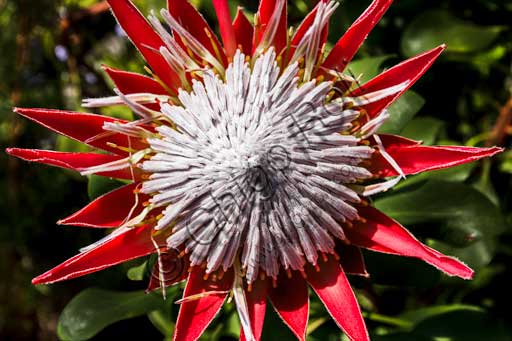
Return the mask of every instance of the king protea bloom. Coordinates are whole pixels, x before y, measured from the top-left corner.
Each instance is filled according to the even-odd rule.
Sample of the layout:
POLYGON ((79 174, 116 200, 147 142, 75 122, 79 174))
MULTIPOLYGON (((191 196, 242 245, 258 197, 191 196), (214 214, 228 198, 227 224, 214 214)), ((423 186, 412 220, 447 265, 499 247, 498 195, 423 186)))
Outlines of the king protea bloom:
POLYGON ((220 41, 197 10, 186 0, 168 0, 168 8, 145 19, 129 0, 108 0, 116 19, 149 64, 148 76, 105 67, 116 86, 114 97, 85 100, 84 107, 127 105, 138 117, 132 122, 93 114, 41 109, 14 109, 17 113, 59 133, 99 149, 104 153, 72 153, 38 150, 11 149, 7 152, 22 159, 128 181, 126 185, 102 196, 59 224, 114 229, 106 238, 84 249, 81 253, 33 280, 34 284, 51 283, 81 276, 133 259, 156 253, 158 257, 148 291, 187 281, 173 340, 197 340, 219 311, 227 296, 233 297, 242 327, 241 339, 260 340, 267 299, 298 339, 305 340, 309 304, 308 287, 313 289, 341 329, 353 340, 369 340, 368 332, 346 274, 367 275, 360 248, 424 260, 449 275, 470 279, 474 273, 468 266, 421 243, 400 224, 369 205, 367 197, 389 189, 407 175, 459 165, 498 153, 500 148, 474 148, 454 146, 424 146, 419 142, 397 136, 376 133, 389 116, 387 108, 415 83, 445 49, 443 45, 405 61, 362 85, 343 72, 368 34, 390 6, 392 0, 375 0, 329 52, 325 48, 330 19, 339 2, 322 0, 295 30, 287 27, 287 3, 283 0, 262 0, 252 24, 240 9, 232 21, 227 0, 213 0, 220 27, 220 41))

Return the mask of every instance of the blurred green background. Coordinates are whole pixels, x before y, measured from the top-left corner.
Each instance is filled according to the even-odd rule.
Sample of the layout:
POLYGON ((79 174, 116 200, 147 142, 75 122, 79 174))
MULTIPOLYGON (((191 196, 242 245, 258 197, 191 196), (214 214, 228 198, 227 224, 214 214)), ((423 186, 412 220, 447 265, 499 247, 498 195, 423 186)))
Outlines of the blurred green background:
MULTIPOLYGON (((476 279, 467 282, 442 275, 435 269, 418 261, 365 253, 371 279, 351 278, 374 340, 430 340, 434 341, 512 340, 510 279, 512 272, 511 196, 512 152, 506 152, 492 160, 408 178, 392 191, 374 199, 375 205, 410 228, 420 238, 445 253, 459 257, 476 269, 476 279)), ((170 339, 177 310, 172 298, 180 294, 180 288, 170 289, 167 302, 156 295, 143 295, 152 259, 139 260, 79 279, 49 286, 31 286, 30 279, 76 253, 78 249, 102 237, 102 231, 57 226, 55 222, 117 184, 96 178, 83 178, 70 172, 21 162, 0 152, 0 340, 28 340, 133 338, 170 339)), ((349 70, 364 81, 397 62, 444 42, 448 44, 448 50, 417 85, 392 107, 393 118, 382 130, 421 140, 428 144, 463 144, 473 146, 510 146, 512 129, 512 0, 403 0, 396 2, 371 35, 349 70)), ((13 106, 60 108, 80 111, 81 98, 110 95, 112 87, 100 67, 104 64, 144 73, 142 60, 116 25, 104 2, 96 0, 0 0, 0 142, 2 149, 11 146, 76 151, 84 147, 13 115, 13 106)), ((308 340, 340 340, 344 338, 317 299, 312 298, 308 340)), ((344 0, 332 21, 330 42, 334 42, 368 5, 370 0, 344 0)), ((204 340, 235 340, 240 328, 232 305, 227 305, 205 336, 204 340)), ((285 325, 269 309, 263 340, 293 340, 285 325)), ((314 5, 314 1, 299 0, 289 3, 291 24, 296 25, 314 5)), ((214 14, 210 1, 195 0, 196 4, 215 28, 214 14)), ((165 0, 135 1, 145 13, 165 6, 165 0)), ((256 11, 257 1, 230 1, 234 10, 240 3, 250 12, 256 11)), ((130 116, 124 109, 112 108, 102 112, 107 115, 130 116)))

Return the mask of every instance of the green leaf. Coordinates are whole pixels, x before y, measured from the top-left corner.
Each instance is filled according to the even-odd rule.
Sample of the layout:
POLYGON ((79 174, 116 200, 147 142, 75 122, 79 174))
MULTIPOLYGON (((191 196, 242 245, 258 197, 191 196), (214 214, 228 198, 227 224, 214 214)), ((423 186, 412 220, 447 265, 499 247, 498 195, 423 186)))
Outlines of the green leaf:
POLYGON ((502 154, 501 159, 502 157, 502 161, 499 166, 501 172, 512 174, 512 151, 506 151, 506 152, 502 154))
POLYGON ((225 334, 235 338, 238 338, 240 334, 241 328, 241 326, 240 321, 238 315, 234 310, 234 312, 230 314, 226 321, 225 334))
POLYGON ((71 7, 78 6, 84 8, 90 7, 91 6, 96 3, 96 0, 65 0, 63 5, 67 7, 71 7))
POLYGON ((489 314, 481 310, 469 309, 459 310, 438 314, 419 323, 416 327, 414 331, 431 339, 436 340, 467 341, 479 341, 484 340, 503 341, 510 340, 510 328, 506 328, 504 324, 489 314))
POLYGON ((83 291, 73 298, 64 309, 59 319, 57 331, 60 339, 65 340, 84 340, 92 337, 109 325, 118 321, 135 317, 146 314, 152 311, 162 308, 165 302, 162 297, 155 294, 145 294, 144 291, 124 292, 109 291, 100 289, 91 288, 83 291))
MULTIPOLYGON (((178 285, 167 287, 166 292, 166 300, 163 308, 158 310, 152 311, 147 315, 152 324, 163 334, 166 340, 172 340, 173 335, 175 326, 175 322, 178 312, 180 306, 173 303, 178 299, 178 296, 181 292, 181 287, 178 285)), ((155 294, 160 295, 160 290, 155 294)))
POLYGON ((385 122, 379 130, 379 133, 396 134, 401 133, 404 128, 422 108, 426 102, 423 97, 412 91, 408 91, 399 98, 388 110, 390 115, 389 119, 385 122))
POLYGON ((261 339, 264 340, 274 341, 291 340, 295 339, 294 335, 284 323, 273 309, 267 305, 264 324, 261 339))
POLYGON ((377 335, 373 337, 372 338, 373 341, 412 341, 410 340, 419 341, 433 341, 433 340, 422 335, 420 335, 413 333, 392 333, 394 334, 382 335, 377 335))
POLYGON ((146 272, 147 268, 147 261, 146 261, 141 264, 137 266, 130 268, 127 272, 127 276, 130 280, 135 281, 142 281, 146 272))
POLYGON ((173 320, 172 313, 171 315, 168 308, 166 311, 160 310, 153 311, 148 314, 148 318, 157 329, 164 335, 166 339, 172 340, 172 337, 174 332, 175 324, 173 320))
POLYGON ((111 106, 109 107, 105 107, 101 109, 102 114, 108 116, 115 118, 122 119, 130 121, 133 121, 134 118, 132 110, 128 107, 124 106, 111 106))
POLYGON ((445 169, 420 173, 420 174, 407 177, 407 179, 399 183, 395 188, 397 190, 420 184, 430 179, 440 180, 444 181, 455 182, 463 182, 468 179, 478 163, 474 162, 469 163, 445 169))
POLYGON ((415 325, 429 318, 442 314, 459 311, 475 311, 480 312, 484 310, 479 307, 475 306, 460 304, 453 304, 451 305, 441 305, 413 310, 400 315, 399 318, 407 321, 413 325, 415 325))
POLYGON ((378 253, 367 251, 363 251, 366 265, 369 273, 371 274, 372 283, 382 285, 404 287, 429 288, 435 286, 441 278, 441 274, 438 270, 418 259, 408 258, 392 255, 378 253))
POLYGON ((376 76, 381 72, 382 68, 382 64, 388 59, 392 57, 391 55, 386 55, 382 56, 362 58, 355 61, 350 62, 346 69, 345 73, 355 78, 358 78, 361 83, 365 83, 370 80, 376 76))
POLYGON ((405 137, 416 140, 421 141, 426 145, 432 145, 436 141, 444 126, 444 122, 435 118, 429 117, 419 117, 414 119, 405 126, 401 133, 405 137))
POLYGON ((497 62, 506 56, 508 51, 505 46, 496 46, 490 50, 480 53, 472 58, 470 60, 475 67, 484 75, 488 76, 491 70, 491 68, 497 64, 497 62))
POLYGON ((426 236, 434 238, 443 242, 432 242, 433 246, 441 251, 458 257, 474 267, 480 267, 489 263, 494 252, 496 236, 503 232, 505 225, 505 220, 499 209, 482 194, 470 186, 452 182, 433 180, 429 180, 417 188, 380 199, 374 202, 376 207, 406 225, 414 225, 426 236))
POLYGON ((66 152, 86 152, 90 150, 88 146, 82 143, 62 135, 58 135, 56 141, 56 149, 57 151, 66 152))
POLYGON ((115 179, 94 175, 89 176, 88 189, 88 194, 91 201, 106 193, 118 188, 123 185, 123 182, 115 179))
MULTIPOLYGON (((307 341, 341 340, 345 340, 344 335, 329 316, 329 314, 326 310, 325 306, 316 295, 310 293, 310 310, 309 321, 306 333, 307 333, 307 341)), ((293 337, 276 339, 276 341, 283 340, 291 340, 296 339, 293 337)), ((273 313, 276 317, 277 314, 273 313)))
POLYGON ((475 24, 461 20, 453 16, 449 12, 442 10, 433 10, 422 13, 411 22, 406 28, 402 37, 401 46, 402 51, 405 56, 411 57, 442 44, 447 44, 447 52, 460 53, 469 53, 481 51, 489 47, 492 42, 497 38, 503 27, 495 26, 479 26, 475 24))
POLYGON ((486 312, 481 308, 476 306, 457 304, 451 305, 441 305, 409 311, 396 317, 401 321, 406 322, 405 328, 399 328, 406 331, 379 336, 371 339, 383 341, 428 340, 474 341, 487 340, 505 340, 509 333, 502 323, 494 319, 486 312))

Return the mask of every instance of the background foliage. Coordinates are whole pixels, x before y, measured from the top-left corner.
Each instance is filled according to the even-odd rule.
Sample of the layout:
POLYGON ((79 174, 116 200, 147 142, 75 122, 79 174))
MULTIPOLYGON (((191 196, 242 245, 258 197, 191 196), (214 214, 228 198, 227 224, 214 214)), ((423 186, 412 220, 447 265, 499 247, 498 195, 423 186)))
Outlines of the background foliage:
MULTIPOLYGON (((458 256, 477 270, 475 280, 470 282, 449 278, 419 261, 366 253, 371 279, 351 278, 374 340, 479 340, 512 340, 511 300, 509 279, 512 272, 511 196, 512 152, 507 152, 495 159, 409 178, 392 191, 375 199, 375 205, 407 226, 429 244, 446 253, 458 256)), ((70 172, 25 164, 0 153, 0 340, 98 339, 144 336, 147 340, 171 337, 177 308, 171 299, 180 294, 180 288, 169 289, 167 302, 156 295, 144 295, 148 267, 154 260, 140 260, 72 281, 50 286, 31 286, 31 278, 76 253, 77 249, 100 238, 102 231, 56 226, 55 221, 73 212, 95 197, 116 185, 96 178, 84 179, 70 172)), ((510 145, 512 110, 511 58, 512 54, 512 0, 418 0, 397 1, 367 41, 350 70, 364 81, 388 66, 443 42, 448 43, 448 50, 420 82, 392 108, 394 118, 382 129, 434 144, 454 143, 475 146, 510 145)), ((12 106, 62 108, 81 111, 79 99, 110 94, 112 86, 101 70, 102 63, 143 73, 143 63, 115 23, 104 2, 96 0, 0 0, 0 145, 56 149, 67 151, 81 150, 77 144, 11 114, 12 106)), ((339 340, 343 337, 320 303, 313 299, 309 335, 310 340, 339 340)), ((228 305, 206 334, 206 340, 229 340, 238 337, 239 327, 232 305, 228 305)), ((338 38, 371 1, 344 0, 333 21, 331 42, 338 38)), ((291 335, 277 317, 269 311, 264 340, 292 340, 291 335)), ((290 1, 291 22, 296 25, 313 4, 313 0, 290 1)), ((145 12, 165 6, 163 0, 141 0, 136 2, 145 12)), ((195 0, 210 22, 215 23, 210 1, 195 0)), ((230 1, 234 8, 240 3, 252 12, 256 9, 256 1, 230 1)), ((128 117, 129 112, 116 108, 103 111, 109 115, 128 117)))

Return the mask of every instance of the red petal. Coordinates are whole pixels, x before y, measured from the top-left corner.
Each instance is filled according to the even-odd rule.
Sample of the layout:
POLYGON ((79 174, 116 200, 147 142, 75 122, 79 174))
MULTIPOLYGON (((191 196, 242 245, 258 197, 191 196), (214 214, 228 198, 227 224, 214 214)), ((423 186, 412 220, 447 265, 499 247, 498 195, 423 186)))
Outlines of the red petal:
POLYGON ((352 25, 336 44, 321 67, 330 69, 342 72, 357 52, 369 33, 380 20, 391 4, 393 0, 375 0, 368 8, 352 25))
POLYGON ((120 150, 107 144, 108 141, 121 147, 129 148, 130 147, 137 150, 146 148, 147 144, 138 139, 130 138, 124 135, 114 133, 99 137, 106 133, 103 129, 104 122, 119 122, 124 123, 126 121, 93 114, 44 109, 29 109, 15 108, 15 112, 56 132, 71 138, 88 144, 94 147, 120 155, 126 155, 127 153, 120 150))
MULTIPOLYGON (((291 47, 289 55, 293 56, 297 46, 300 42, 309 29, 313 25, 317 12, 317 7, 315 7, 306 17, 297 29, 294 35, 291 43, 291 47)), ((319 46, 319 52, 327 40, 329 29, 328 25, 323 29, 321 40, 319 46)), ((328 0, 322 0, 322 2, 328 2, 328 0)))
POLYGON ((92 273, 109 267, 124 262, 153 253, 155 248, 151 240, 152 226, 148 225, 131 228, 126 232, 116 236, 109 240, 89 250, 79 254, 61 264, 49 271, 31 280, 33 284, 46 284, 74 278, 92 273))
POLYGON ((307 284, 300 274, 296 272, 292 272, 292 278, 288 278, 285 274, 281 274, 278 279, 277 287, 269 289, 269 297, 276 311, 283 320, 299 340, 306 340, 306 330, 308 321, 309 307, 309 296, 307 284))
POLYGON ((445 49, 445 45, 440 46, 415 57, 409 59, 389 69, 352 92, 351 96, 363 96, 366 94, 392 87, 405 83, 405 88, 396 94, 372 103, 362 106, 367 112, 370 117, 374 117, 389 106, 414 84, 431 66, 434 62, 445 49))
POLYGON ((135 217, 143 211, 143 202, 149 199, 149 196, 141 194, 135 194, 134 191, 140 183, 135 183, 127 185, 103 195, 92 202, 84 208, 70 216, 57 222, 62 225, 71 225, 84 227, 103 228, 111 228, 118 227, 124 223, 129 218, 135 217))
POLYGON ((228 57, 234 56, 237 48, 237 42, 235 33, 230 13, 228 2, 227 0, 213 0, 213 4, 216 11, 217 16, 219 24, 219 27, 225 50, 228 57))
POLYGON ((365 223, 359 223, 352 229, 346 229, 348 239, 355 245, 379 252, 387 253, 404 256, 418 258, 436 267, 449 275, 469 279, 473 277, 473 270, 456 259, 451 257, 445 256, 433 249, 419 242, 413 235, 397 222, 374 208, 370 207, 359 208, 359 214, 368 221, 365 223))
POLYGON ((352 245, 346 245, 338 245, 336 249, 340 257, 340 264, 346 273, 352 275, 356 275, 365 277, 369 277, 365 264, 363 256, 361 252, 360 248, 352 245))
MULTIPOLYGON (((267 288, 268 282, 267 280, 258 280, 254 283, 251 291, 245 291, 252 331, 254 336, 256 340, 260 340, 261 338, 262 331, 265 317, 266 307, 267 288)), ((244 333, 243 328, 242 329, 240 339, 242 341, 246 340, 244 333)))
POLYGON ((250 55, 252 51, 253 38, 254 32, 254 28, 245 15, 239 6, 233 25, 237 41, 240 47, 241 46, 243 51, 246 55, 250 55))
POLYGON ((166 288, 187 279, 188 275, 189 263, 188 258, 184 257, 180 257, 178 252, 173 249, 161 251, 159 261, 155 263, 151 275, 150 281, 146 292, 150 292, 160 288, 162 283, 166 288), (161 263, 161 266, 158 264, 161 263))
POLYGON ((181 83, 179 78, 176 73, 159 53, 155 53, 155 49, 157 52, 161 47, 166 45, 161 38, 154 30, 137 8, 129 0, 108 0, 115 17, 128 36, 144 57, 150 66, 162 81, 170 88, 175 90, 180 87, 181 83))
POLYGON ((136 73, 129 72, 105 66, 104 65, 104 69, 115 84, 118 89, 124 94, 145 93, 150 93, 160 95, 167 95, 168 93, 160 83, 149 77, 136 73))
POLYGON ((359 306, 353 291, 343 270, 339 263, 332 257, 325 263, 319 263, 320 268, 320 272, 309 269, 308 273, 308 280, 313 289, 317 294, 335 321, 351 340, 357 341, 370 340, 359 306))
MULTIPOLYGON (((186 301, 182 304, 178 315, 174 337, 173 341, 188 341, 197 340, 208 326, 219 311, 223 304, 227 294, 211 294, 195 300, 186 301)), ((184 293, 184 298, 205 292, 214 291, 227 291, 231 290, 233 283, 233 272, 229 271, 222 279, 215 282, 210 279, 204 280, 204 270, 197 267, 190 273, 184 293)))
MULTIPOLYGON (((84 153, 74 153, 27 149, 9 148, 6 152, 9 154, 30 162, 37 162, 58 167, 79 171, 83 170, 87 168, 96 166, 122 159, 122 157, 118 156, 102 154, 84 153)), ((132 180, 139 178, 141 174, 140 169, 133 169, 134 173, 132 174, 129 168, 121 170, 97 173, 97 175, 121 179, 132 180)))
POLYGON ((206 48, 211 52, 213 56, 217 56, 219 54, 215 51, 219 51, 222 63, 225 64, 227 60, 220 43, 217 38, 214 32, 213 32, 204 18, 188 0, 167 0, 168 8, 171 15, 191 34, 206 48))
MULTIPOLYGON (((386 150, 389 155, 394 159, 403 171, 405 175, 446 168, 478 160, 483 158, 492 156, 504 150, 496 147, 492 148, 483 148, 452 146, 428 146, 418 145, 388 144, 386 150)), ((398 175, 397 171, 387 162, 381 154, 375 153, 369 170, 381 177, 385 177, 398 175)))
MULTIPOLYGON (((257 17, 257 23, 255 28, 253 49, 257 48, 261 41, 265 32, 267 26, 274 13, 278 0, 261 0, 258 12, 256 15, 257 17)), ((277 53, 279 54, 287 45, 287 1, 285 1, 277 31, 271 46, 274 46, 277 53)))

